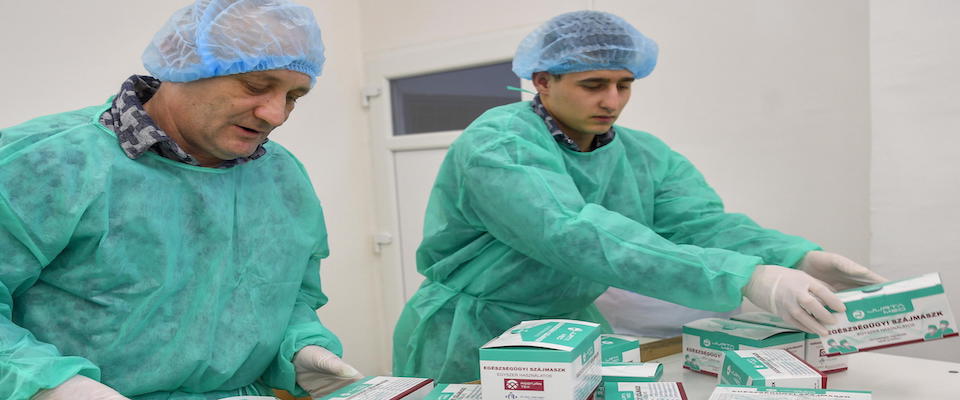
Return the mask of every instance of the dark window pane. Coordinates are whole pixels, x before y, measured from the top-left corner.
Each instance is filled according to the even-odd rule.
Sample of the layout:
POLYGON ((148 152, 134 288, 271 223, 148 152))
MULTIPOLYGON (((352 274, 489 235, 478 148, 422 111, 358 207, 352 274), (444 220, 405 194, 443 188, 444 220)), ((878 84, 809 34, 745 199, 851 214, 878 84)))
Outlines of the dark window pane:
POLYGON ((471 122, 489 108, 520 101, 520 92, 506 89, 506 86, 520 87, 520 79, 511 72, 511 61, 497 64, 391 80, 391 88, 394 135, 399 135, 464 129, 471 122))

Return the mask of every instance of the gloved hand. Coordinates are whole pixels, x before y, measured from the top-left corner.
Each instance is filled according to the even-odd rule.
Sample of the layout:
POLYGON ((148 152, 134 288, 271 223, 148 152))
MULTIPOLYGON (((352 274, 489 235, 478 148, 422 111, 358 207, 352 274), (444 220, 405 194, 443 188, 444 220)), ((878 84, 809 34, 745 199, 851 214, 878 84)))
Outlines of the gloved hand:
POLYGON ((831 286, 836 290, 841 290, 885 282, 887 279, 873 272, 867 268, 845 257, 838 254, 820 251, 809 251, 796 267, 801 270, 831 286))
POLYGON ((359 380, 363 377, 357 370, 344 362, 337 356, 325 348, 313 345, 309 345, 298 351, 294 357, 293 361, 296 373, 296 380, 299 385, 310 393, 312 397, 317 398, 329 394, 342 387, 359 380))
POLYGON ((742 293, 756 305, 781 317, 787 322, 808 332, 815 333, 822 336, 828 334, 823 324, 833 324, 837 322, 835 317, 825 308, 823 304, 838 312, 845 312, 845 306, 838 296, 834 294, 826 284, 802 271, 774 265, 758 265, 747 285, 743 288, 742 293))
POLYGON ((80 375, 76 375, 53 389, 42 390, 32 397, 32 400, 130 400, 122 395, 113 389, 93 379, 80 375))

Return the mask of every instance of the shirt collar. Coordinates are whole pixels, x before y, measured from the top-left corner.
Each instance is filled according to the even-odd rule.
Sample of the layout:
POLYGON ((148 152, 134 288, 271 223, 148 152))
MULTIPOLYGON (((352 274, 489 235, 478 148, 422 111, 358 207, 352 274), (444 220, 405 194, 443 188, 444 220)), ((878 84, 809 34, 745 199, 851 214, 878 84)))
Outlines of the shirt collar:
MULTIPOLYGON (((577 152, 581 151, 578 145, 567 135, 560 129, 559 124, 553 116, 549 114, 542 102, 538 93, 531 103, 534 112, 542 118, 546 125, 548 130, 554 138, 560 145, 577 152)), ((615 135, 615 130, 612 128, 606 132, 595 136, 590 148, 590 152, 608 144, 612 141, 615 135)))
MULTIPOLYGON (((157 126, 155 122, 146 112, 143 106, 158 90, 161 82, 155 78, 148 76, 133 75, 124 81, 119 92, 114 98, 111 108, 102 115, 100 121, 117 135, 119 144, 127 156, 135 160, 150 150, 166 158, 192 165, 199 165, 199 162, 185 151, 165 132, 157 126)), ((261 143, 251 156, 224 161, 218 168, 229 168, 259 158, 267 152, 261 143)))

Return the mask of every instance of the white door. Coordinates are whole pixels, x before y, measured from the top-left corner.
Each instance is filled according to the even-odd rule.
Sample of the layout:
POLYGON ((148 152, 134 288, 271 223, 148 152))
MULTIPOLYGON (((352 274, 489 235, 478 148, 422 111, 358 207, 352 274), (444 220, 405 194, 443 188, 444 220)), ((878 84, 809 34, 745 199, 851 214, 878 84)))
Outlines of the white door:
MULTIPOLYGON (((435 118, 428 118, 426 123, 412 123, 393 114, 410 96, 400 97, 401 83, 425 76, 440 76, 442 86, 442 79, 451 79, 448 72, 492 68, 511 60, 517 43, 530 28, 525 28, 414 48, 407 48, 369 56, 366 65, 367 84, 364 89, 371 127, 371 148, 377 200, 377 231, 373 237, 381 256, 382 292, 389 336, 392 338, 393 327, 405 303, 414 293, 424 278, 417 272, 415 252, 422 238, 423 218, 432 185, 447 149, 463 129, 442 129, 443 123, 434 126, 435 118)), ((483 78, 465 80, 455 75, 451 77, 459 85, 466 83, 475 85, 462 90, 473 92, 497 92, 520 99, 519 93, 507 90, 505 86, 483 82, 483 78)), ((439 104, 436 113, 439 121, 458 112, 444 104, 439 104)), ((476 99, 460 99, 449 96, 443 101, 475 103, 476 99)), ((437 97, 426 93, 422 98, 436 103, 437 97)), ((523 81, 524 88, 532 90, 530 81, 523 81)), ((387 348, 392 350, 392 340, 388 338, 387 348)), ((524 94, 523 99, 529 99, 531 95, 524 94)))

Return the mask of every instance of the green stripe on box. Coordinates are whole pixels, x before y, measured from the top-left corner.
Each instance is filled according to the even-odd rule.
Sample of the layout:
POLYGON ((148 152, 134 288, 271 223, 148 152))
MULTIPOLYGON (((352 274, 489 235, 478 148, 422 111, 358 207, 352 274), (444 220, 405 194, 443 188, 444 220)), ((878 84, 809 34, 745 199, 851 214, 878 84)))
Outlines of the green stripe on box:
POLYGON ((502 347, 494 348, 480 349, 480 357, 481 361, 520 361, 543 362, 570 362, 575 359, 578 355, 575 351, 573 352, 533 347, 502 347))
POLYGON ((887 316, 908 313, 914 311, 913 300, 918 298, 927 297, 944 293, 942 285, 935 285, 930 287, 899 293, 871 297, 859 300, 851 301, 845 303, 847 309, 846 314, 849 321, 853 322, 886 317, 887 316))

